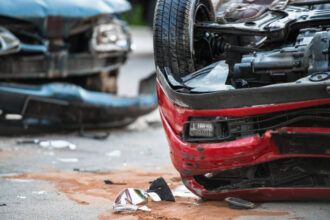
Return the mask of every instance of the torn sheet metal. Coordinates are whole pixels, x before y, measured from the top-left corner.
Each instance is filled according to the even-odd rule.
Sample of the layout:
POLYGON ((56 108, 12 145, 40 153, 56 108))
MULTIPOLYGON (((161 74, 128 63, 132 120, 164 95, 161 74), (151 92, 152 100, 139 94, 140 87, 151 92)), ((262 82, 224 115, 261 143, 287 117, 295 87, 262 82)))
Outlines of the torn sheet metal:
POLYGON ((83 17, 92 16, 100 14, 110 14, 123 12, 131 9, 129 2, 125 0, 69 0, 71 1, 63 0, 11 0, 9 1, 5 1, 1 3, 0 14, 9 16, 13 16, 22 18, 27 17, 46 17, 49 15, 57 16, 78 17, 83 17), (21 7, 16 7, 19 5, 21 7))

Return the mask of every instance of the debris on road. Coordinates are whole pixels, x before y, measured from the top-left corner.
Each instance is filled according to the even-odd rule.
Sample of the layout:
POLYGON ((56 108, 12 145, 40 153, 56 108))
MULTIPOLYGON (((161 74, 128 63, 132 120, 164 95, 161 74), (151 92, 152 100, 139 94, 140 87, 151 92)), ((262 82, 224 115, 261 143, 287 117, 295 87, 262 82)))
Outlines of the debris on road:
POLYGON ((96 140, 105 140, 110 136, 110 132, 106 132, 101 134, 95 134, 88 132, 90 133, 85 132, 85 131, 82 127, 79 131, 79 136, 81 137, 88 138, 96 140))
POLYGON ((145 205, 144 207, 139 208, 138 205, 142 205, 147 203, 148 201, 148 196, 146 192, 144 190, 131 188, 128 188, 121 191, 116 198, 114 203, 113 206, 113 210, 116 212, 131 211, 135 211, 139 209, 142 209, 140 210, 146 211, 145 205))
POLYGON ((256 207, 256 205, 254 203, 241 199, 233 197, 227 197, 225 200, 225 201, 229 206, 230 208, 235 209, 252 209, 256 207))
POLYGON ((46 140, 35 139, 31 140, 17 140, 16 143, 18 145, 29 145, 27 144, 37 145, 44 148, 53 149, 65 149, 67 148, 71 150, 75 150, 76 149, 76 145, 68 141, 64 140, 46 140))
POLYGON ((58 158, 57 160, 61 162, 68 163, 76 163, 80 160, 77 158, 58 158))
POLYGON ((114 212, 127 212, 125 211, 133 212, 137 211, 138 207, 139 206, 127 204, 121 205, 118 204, 113 206, 114 212))
POLYGON ((193 198, 197 198, 195 199, 200 198, 194 194, 190 191, 183 185, 179 185, 181 186, 177 186, 174 190, 173 188, 172 192, 175 197, 180 197, 193 198))
POLYGON ((100 170, 86 170, 78 168, 74 168, 73 170, 74 172, 89 173, 99 173, 102 171, 100 170))
POLYGON ((148 202, 148 196, 144 190, 131 188, 127 188, 120 192, 115 201, 115 204, 123 205, 126 204, 140 205, 145 204, 148 202))
POLYGON ((45 191, 32 191, 32 194, 41 195, 48 193, 45 191))
POLYGON ((0 207, 3 207, 8 205, 4 203, 2 204, 0 204, 0 207))
POLYGON ((166 182, 163 177, 160 177, 153 181, 152 181, 150 186, 148 190, 148 193, 153 192, 157 194, 161 199, 161 200, 166 201, 171 201, 175 202, 175 198, 174 198, 172 193, 166 182))
POLYGON ((115 151, 112 151, 106 154, 107 156, 112 157, 120 157, 121 155, 121 151, 117 150, 113 150, 115 151))
POLYGON ((106 179, 108 180, 104 180, 104 183, 110 185, 114 184, 114 182, 111 182, 113 181, 106 179))
POLYGON ((108 185, 126 185, 126 183, 116 183, 108 179, 104 180, 104 183, 108 185))
POLYGON ((162 200, 158 194, 154 192, 148 192, 148 196, 150 197, 152 201, 157 202, 163 201, 162 200))
POLYGON ((141 206, 143 207, 139 207, 138 210, 147 211, 147 212, 151 212, 151 209, 146 206, 141 206))

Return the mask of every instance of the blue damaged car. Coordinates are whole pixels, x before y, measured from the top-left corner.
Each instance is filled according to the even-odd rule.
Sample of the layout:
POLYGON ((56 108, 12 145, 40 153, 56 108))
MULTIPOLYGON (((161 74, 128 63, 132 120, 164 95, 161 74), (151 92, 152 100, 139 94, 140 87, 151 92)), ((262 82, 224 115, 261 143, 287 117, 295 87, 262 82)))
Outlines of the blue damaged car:
POLYGON ((138 117, 155 109, 157 102, 153 87, 153 78, 149 78, 140 83, 141 87, 141 93, 138 97, 130 98, 116 97, 119 68, 124 64, 131 49, 131 38, 125 22, 121 18, 121 13, 130 9, 130 3, 124 0, 11 0, 2 2, 0 6, 0 107, 1 111, 0 124, 0 133, 8 134, 25 131, 39 130, 68 129, 123 126, 132 122, 138 117), (14 119, 9 115, 16 115, 14 119))

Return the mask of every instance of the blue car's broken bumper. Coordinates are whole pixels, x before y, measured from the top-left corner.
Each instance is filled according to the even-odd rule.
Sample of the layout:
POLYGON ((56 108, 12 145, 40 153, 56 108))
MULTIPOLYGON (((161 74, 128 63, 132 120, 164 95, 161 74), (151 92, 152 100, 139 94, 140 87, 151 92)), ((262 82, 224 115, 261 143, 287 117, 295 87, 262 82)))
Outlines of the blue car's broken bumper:
POLYGON ((15 84, 0 84, 0 108, 3 112, 0 121, 0 134, 6 135, 28 132, 39 131, 49 131, 63 129, 98 128, 121 127, 133 122, 136 118, 152 111, 157 107, 157 97, 155 91, 152 87, 154 86, 154 81, 150 78, 141 82, 140 85, 141 95, 132 98, 124 97, 120 97, 104 93, 89 91, 73 84, 61 83, 54 83, 37 86, 30 86, 15 84), (9 114, 16 114, 20 116, 18 120, 10 120, 5 116, 9 114), (149 94, 143 93, 148 90, 149 94))

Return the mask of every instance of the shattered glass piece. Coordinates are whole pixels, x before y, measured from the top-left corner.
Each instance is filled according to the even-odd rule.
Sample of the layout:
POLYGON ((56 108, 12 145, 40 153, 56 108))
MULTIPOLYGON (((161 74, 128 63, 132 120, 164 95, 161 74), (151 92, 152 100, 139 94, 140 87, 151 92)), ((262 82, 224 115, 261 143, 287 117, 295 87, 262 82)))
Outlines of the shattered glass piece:
POLYGON ((153 192, 157 194, 161 199, 161 200, 166 201, 171 201, 175 202, 175 198, 174 198, 172 193, 166 182, 163 177, 161 177, 151 182, 151 184, 148 190, 148 193, 153 192))
POLYGON ((256 207, 256 205, 254 203, 241 199, 233 197, 228 197, 224 200, 226 201, 230 208, 235 209, 252 209, 256 207))
POLYGON ((131 188, 127 188, 120 192, 118 196, 116 198, 114 204, 114 206, 119 205, 131 204, 136 205, 146 204, 148 201, 148 196, 144 190, 131 188))

